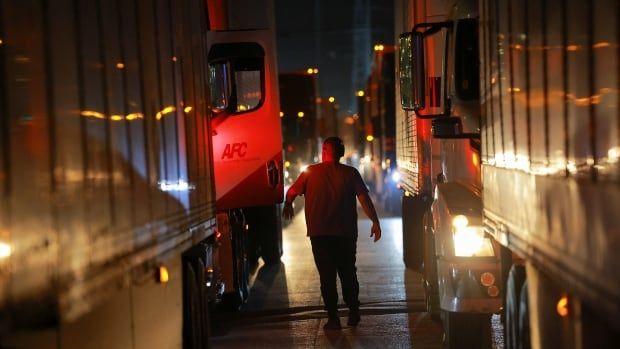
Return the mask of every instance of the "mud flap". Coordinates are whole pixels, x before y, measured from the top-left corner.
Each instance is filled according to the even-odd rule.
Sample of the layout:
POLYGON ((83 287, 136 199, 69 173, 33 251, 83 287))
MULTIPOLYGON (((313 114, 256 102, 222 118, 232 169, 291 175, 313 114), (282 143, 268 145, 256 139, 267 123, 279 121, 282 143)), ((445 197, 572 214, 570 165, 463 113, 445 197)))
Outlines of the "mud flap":
POLYGON ((402 205, 403 243, 403 259, 406 267, 419 272, 423 269, 424 245, 423 241, 424 231, 423 217, 430 207, 431 201, 423 196, 418 195, 414 196, 403 196, 402 205))

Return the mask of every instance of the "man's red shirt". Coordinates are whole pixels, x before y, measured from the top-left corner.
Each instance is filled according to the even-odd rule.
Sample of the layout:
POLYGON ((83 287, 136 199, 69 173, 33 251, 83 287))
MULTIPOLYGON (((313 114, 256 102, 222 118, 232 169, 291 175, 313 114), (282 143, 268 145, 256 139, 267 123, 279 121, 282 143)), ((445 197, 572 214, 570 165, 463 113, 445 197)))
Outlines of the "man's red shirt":
POLYGON ((355 168, 335 162, 323 162, 308 167, 298 178, 292 187, 295 193, 305 196, 305 214, 308 237, 323 236, 357 237, 357 215, 356 196, 368 192, 368 190, 359 173, 355 168))

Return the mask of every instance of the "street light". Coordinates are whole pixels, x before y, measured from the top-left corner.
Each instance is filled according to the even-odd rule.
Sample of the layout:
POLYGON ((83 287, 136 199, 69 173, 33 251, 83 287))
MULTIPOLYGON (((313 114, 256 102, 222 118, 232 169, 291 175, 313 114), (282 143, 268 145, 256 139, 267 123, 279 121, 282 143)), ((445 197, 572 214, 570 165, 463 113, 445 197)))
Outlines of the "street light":
POLYGON ((299 111, 297 114, 297 115, 299 118, 303 118, 305 114, 304 113, 303 111, 299 111))
POLYGON ((335 102, 335 98, 332 96, 331 95, 328 99, 328 100, 330 103, 334 103, 335 102))
POLYGON ((358 90, 357 92, 357 96, 362 97, 364 96, 365 92, 362 90, 358 90))

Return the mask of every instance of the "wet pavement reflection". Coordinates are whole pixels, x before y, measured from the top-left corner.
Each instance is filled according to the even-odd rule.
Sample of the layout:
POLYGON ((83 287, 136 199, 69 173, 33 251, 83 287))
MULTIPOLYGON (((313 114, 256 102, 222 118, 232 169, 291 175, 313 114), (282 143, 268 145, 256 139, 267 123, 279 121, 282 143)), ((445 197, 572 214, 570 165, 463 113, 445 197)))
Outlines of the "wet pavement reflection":
POLYGON ((362 319, 357 327, 346 327, 348 310, 342 300, 340 289, 340 313, 343 331, 324 331, 322 327, 327 319, 321 300, 318 274, 312 256, 310 242, 306 235, 305 220, 302 211, 296 215, 283 231, 284 254, 280 264, 268 265, 260 264, 253 275, 250 299, 241 312, 216 314, 213 320, 219 324, 212 342, 214 348, 435 348, 441 348, 442 331, 440 323, 432 320, 424 310, 423 291, 419 274, 405 268, 402 259, 401 218, 382 215, 381 222, 384 237, 375 244, 369 236, 371 223, 367 218, 358 220, 359 232, 357 261, 362 319))

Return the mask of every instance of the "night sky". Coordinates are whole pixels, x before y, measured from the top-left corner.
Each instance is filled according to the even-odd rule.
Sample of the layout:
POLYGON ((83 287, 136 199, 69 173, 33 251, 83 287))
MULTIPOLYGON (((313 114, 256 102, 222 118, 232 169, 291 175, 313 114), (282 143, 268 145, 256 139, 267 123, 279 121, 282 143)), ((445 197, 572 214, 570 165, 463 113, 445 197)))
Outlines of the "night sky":
MULTIPOLYGON (((354 47, 353 48, 354 0, 274 0, 275 7, 279 72, 305 71, 309 67, 318 67, 320 91, 321 97, 334 96, 343 114, 356 111, 350 109, 355 90, 352 86, 352 70, 354 47)), ((371 41, 370 48, 377 43, 390 44, 394 42, 393 26, 393 1, 370 0, 371 41)))

